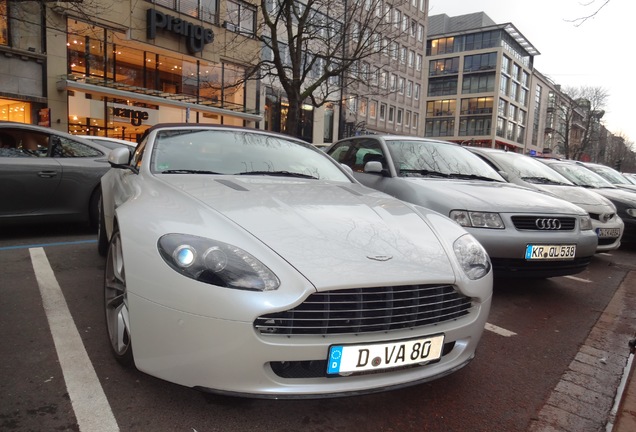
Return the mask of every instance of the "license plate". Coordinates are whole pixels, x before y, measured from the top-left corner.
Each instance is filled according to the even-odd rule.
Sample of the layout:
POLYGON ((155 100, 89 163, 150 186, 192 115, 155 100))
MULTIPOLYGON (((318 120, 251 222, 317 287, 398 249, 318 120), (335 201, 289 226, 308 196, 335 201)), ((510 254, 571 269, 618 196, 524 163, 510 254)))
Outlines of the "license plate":
POLYGON ((402 341, 372 344, 350 345, 332 345, 329 350, 327 375, 346 375, 373 370, 383 370, 440 359, 444 342, 444 335, 436 335, 434 336, 402 341))
POLYGON ((576 246, 574 245, 527 245, 525 256, 525 260, 570 260, 575 258, 576 246))
POLYGON ((599 238, 618 238, 620 234, 620 229, 616 228, 597 228, 597 234, 599 238))

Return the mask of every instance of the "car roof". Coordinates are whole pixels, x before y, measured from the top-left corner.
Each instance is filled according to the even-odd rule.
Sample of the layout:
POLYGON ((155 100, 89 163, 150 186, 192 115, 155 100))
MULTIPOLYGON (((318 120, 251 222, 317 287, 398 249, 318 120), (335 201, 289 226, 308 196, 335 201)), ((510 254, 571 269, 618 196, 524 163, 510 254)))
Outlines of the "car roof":
POLYGON ((0 131, 4 129, 21 129, 27 131, 31 131, 56 135, 81 142, 86 145, 91 146, 107 154, 110 150, 109 148, 77 135, 72 134, 48 127, 18 122, 0 120, 0 131))
POLYGON ((197 123, 158 123, 145 130, 139 142, 143 141, 148 135, 157 130, 166 129, 201 129, 210 130, 229 131, 246 132, 262 134, 298 142, 303 144, 312 145, 311 143, 294 136, 262 129, 252 128, 243 126, 197 123))

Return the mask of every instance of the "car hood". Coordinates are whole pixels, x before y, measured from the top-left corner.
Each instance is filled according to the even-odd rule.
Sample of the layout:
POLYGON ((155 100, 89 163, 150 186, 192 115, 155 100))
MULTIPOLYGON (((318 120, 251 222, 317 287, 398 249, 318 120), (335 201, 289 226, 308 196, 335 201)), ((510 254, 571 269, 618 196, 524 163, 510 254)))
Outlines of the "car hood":
MULTIPOLYGON (((417 213, 409 206, 388 196, 355 184, 334 183, 311 180, 280 179, 273 177, 210 177, 171 175, 161 179, 194 198, 204 205, 222 214, 261 241, 293 266, 317 287, 333 288, 366 285, 408 284, 419 283, 423 281, 452 283, 455 279, 449 259, 428 218, 417 213)), ((463 234, 462 230, 450 232, 455 236, 463 234)))
POLYGON ((591 189, 596 192, 611 200, 619 202, 626 204, 624 205, 636 206, 636 193, 625 189, 617 188, 611 188, 601 188, 591 189))
POLYGON ((606 198, 599 194, 579 186, 539 184, 535 184, 537 189, 553 195, 559 198, 563 199, 580 206, 589 212, 593 212, 600 213, 604 211, 608 211, 607 208, 611 207, 606 198))
POLYGON ((446 207, 446 209, 435 209, 443 212, 452 209, 476 211, 496 211, 502 213, 515 213, 519 212, 532 213, 560 213, 583 214, 583 209, 567 201, 519 186, 513 184, 500 182, 443 180, 415 178, 404 178, 408 183, 418 189, 421 195, 440 204, 440 207, 446 207))

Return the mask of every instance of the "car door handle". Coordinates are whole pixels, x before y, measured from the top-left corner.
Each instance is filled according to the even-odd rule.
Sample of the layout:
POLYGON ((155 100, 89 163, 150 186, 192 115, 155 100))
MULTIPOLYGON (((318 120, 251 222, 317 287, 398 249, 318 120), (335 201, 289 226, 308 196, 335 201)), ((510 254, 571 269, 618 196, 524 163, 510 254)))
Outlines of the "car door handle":
POLYGON ((39 173, 38 171, 38 176, 44 178, 51 178, 57 176, 57 171, 40 171, 39 173))

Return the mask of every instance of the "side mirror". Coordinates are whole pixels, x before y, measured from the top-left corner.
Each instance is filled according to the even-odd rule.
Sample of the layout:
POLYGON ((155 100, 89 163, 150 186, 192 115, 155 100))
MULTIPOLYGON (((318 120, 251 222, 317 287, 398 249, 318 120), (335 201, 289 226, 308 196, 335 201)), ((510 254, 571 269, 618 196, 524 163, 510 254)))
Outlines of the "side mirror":
POLYGON ((137 174, 139 172, 133 167, 129 165, 130 160, 131 156, 129 149, 121 147, 111 150, 108 156, 108 161, 110 165, 114 168, 120 168, 129 169, 137 174))
POLYGON ((383 169, 382 167, 382 163, 378 161, 370 161, 365 164, 364 168, 364 172, 367 173, 371 173, 382 174, 383 169))

